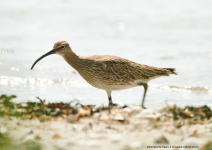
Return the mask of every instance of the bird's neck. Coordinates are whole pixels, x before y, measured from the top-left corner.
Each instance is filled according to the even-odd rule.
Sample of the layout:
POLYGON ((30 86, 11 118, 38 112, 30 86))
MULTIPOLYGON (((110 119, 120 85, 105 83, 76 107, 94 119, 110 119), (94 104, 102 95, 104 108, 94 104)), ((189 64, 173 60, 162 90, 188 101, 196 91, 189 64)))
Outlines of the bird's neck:
POLYGON ((75 69, 77 70, 77 69, 79 65, 80 60, 79 56, 75 54, 72 50, 67 51, 64 55, 61 56, 66 60, 66 62, 70 65, 75 69))

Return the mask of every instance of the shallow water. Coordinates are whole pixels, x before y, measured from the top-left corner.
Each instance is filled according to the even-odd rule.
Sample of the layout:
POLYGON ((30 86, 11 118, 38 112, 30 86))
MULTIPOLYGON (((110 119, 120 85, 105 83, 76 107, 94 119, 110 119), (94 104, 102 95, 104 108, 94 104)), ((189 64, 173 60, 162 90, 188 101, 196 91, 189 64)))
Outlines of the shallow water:
MULTIPOLYGON (((54 55, 47 57, 38 63, 32 71, 29 69, 37 58, 52 49, 54 43, 60 40, 64 40, 68 41, 74 51, 80 55, 114 55, 126 58, 139 63, 157 67, 168 68, 174 67, 180 75, 167 77, 162 77, 149 82, 150 87, 147 94, 145 105, 149 108, 156 108, 167 102, 170 106, 175 103, 180 106, 189 105, 199 105, 210 104, 212 99, 212 33, 212 2, 208 0, 197 1, 191 0, 184 1, 156 0, 142 1, 134 0, 130 1, 94 0, 88 1, 84 0, 80 1, 70 0, 52 0, 51 4, 46 0, 26 0, 14 1, 0 1, 0 93, 5 94, 14 94, 18 96, 17 101, 37 100, 36 96, 46 99, 47 102, 58 101, 62 101, 66 102, 75 99, 79 99, 82 103, 89 104, 95 104, 108 103, 105 91, 93 88, 82 79, 76 71, 71 67, 59 55, 54 55)), ((143 87, 113 92, 113 101, 129 104, 140 104, 143 93, 143 87)))

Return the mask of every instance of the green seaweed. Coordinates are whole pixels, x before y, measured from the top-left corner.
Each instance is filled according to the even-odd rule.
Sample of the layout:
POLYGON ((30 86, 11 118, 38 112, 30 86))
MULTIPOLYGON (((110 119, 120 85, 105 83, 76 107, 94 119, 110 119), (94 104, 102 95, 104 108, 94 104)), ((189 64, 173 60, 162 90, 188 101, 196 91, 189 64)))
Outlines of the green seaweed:
POLYGON ((10 137, 6 134, 4 134, 0 132, 0 150, 42 150, 42 145, 41 147, 40 143, 36 142, 37 141, 32 141, 21 143, 13 143, 10 137))

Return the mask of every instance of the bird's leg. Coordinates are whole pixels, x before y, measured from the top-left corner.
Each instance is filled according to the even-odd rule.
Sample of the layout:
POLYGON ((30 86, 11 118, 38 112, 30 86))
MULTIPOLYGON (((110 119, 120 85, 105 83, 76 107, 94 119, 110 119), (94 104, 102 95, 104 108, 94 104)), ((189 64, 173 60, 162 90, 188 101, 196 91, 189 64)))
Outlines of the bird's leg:
POLYGON ((108 107, 112 107, 113 105, 111 94, 111 91, 106 91, 107 93, 109 102, 108 107))
POLYGON ((142 85, 144 88, 143 100, 142 101, 141 106, 146 109, 146 107, 144 107, 144 103, 146 94, 148 88, 148 84, 146 83, 140 83, 137 85, 142 85))
POLYGON ((108 97, 109 103, 109 107, 113 106, 112 97, 110 96, 108 97))

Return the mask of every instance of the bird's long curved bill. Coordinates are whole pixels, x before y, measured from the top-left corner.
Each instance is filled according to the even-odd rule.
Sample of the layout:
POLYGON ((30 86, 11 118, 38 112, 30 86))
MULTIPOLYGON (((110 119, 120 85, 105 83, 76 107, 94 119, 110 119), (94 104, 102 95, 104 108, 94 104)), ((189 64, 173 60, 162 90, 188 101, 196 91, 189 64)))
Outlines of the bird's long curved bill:
POLYGON ((37 64, 36 63, 45 57, 52 54, 55 54, 56 50, 54 50, 54 49, 50 51, 39 58, 35 61, 31 68, 32 71, 33 67, 37 64))

